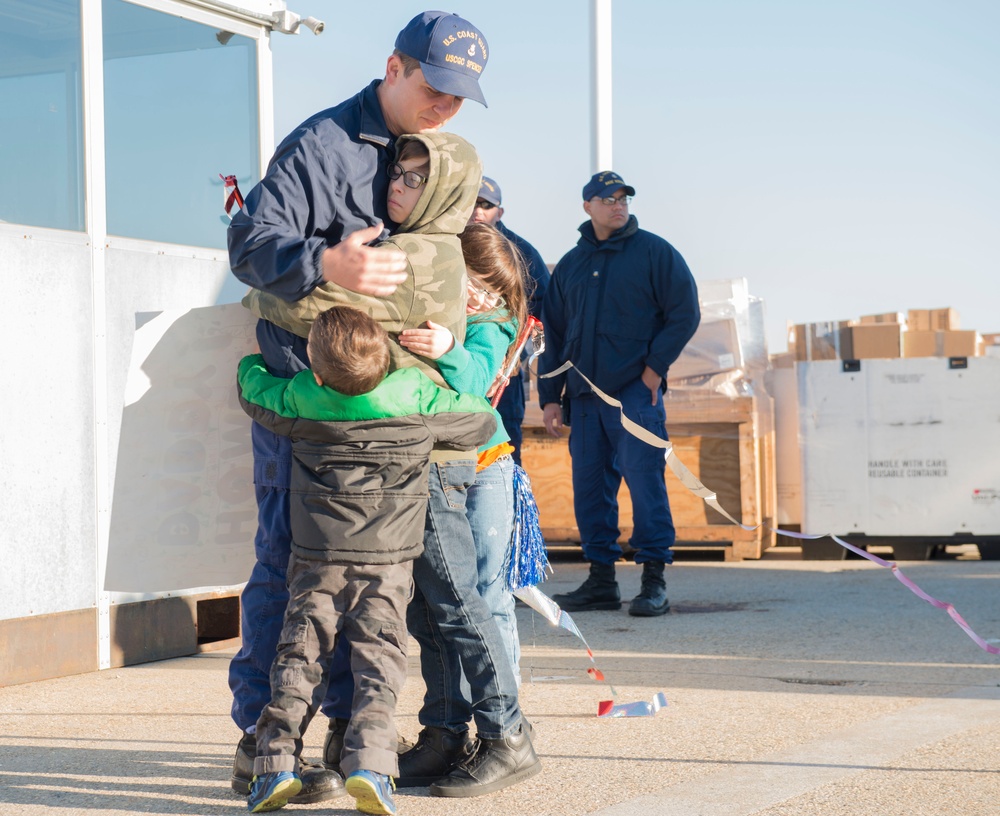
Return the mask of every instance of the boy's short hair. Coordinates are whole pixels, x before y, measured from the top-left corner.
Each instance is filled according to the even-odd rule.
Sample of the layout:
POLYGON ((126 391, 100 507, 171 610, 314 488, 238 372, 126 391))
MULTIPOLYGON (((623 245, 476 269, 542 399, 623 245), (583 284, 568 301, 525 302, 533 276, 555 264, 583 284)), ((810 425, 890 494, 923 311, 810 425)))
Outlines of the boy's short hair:
POLYGON ((326 386, 348 396, 356 396, 370 392, 384 379, 388 371, 390 359, 390 340, 386 331, 370 316, 356 309, 345 306, 336 306, 319 314, 310 330, 308 340, 308 354, 312 370, 326 386))
POLYGON ((419 168, 429 172, 430 164, 430 153, 426 144, 418 139, 406 139, 398 149, 395 161, 398 163, 407 160, 413 160, 422 162, 419 168))

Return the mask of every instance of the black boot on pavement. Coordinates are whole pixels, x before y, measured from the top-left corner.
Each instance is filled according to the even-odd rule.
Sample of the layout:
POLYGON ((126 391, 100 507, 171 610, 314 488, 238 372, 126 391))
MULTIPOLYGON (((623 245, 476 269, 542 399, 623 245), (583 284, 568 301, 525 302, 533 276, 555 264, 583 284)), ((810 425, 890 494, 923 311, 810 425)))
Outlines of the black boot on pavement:
POLYGON ((648 561, 643 564, 643 572, 641 582, 641 591, 630 603, 629 614, 633 616, 653 617, 662 615, 668 612, 670 607, 666 592, 664 573, 665 565, 663 561, 648 561))
POLYGON ((322 763, 324 767, 337 773, 343 777, 340 765, 342 751, 348 726, 350 721, 342 718, 331 718, 325 738, 322 763))
POLYGON ((595 610, 616 610, 621 608, 621 599, 618 585, 615 576, 615 565, 591 562, 589 576, 579 588, 567 593, 553 595, 553 600, 564 610, 568 612, 595 610))
POLYGON ((477 740, 474 753, 456 766, 453 771, 430 786, 430 795, 442 797, 471 797, 493 793, 541 772, 541 763, 534 750, 527 730, 522 727, 518 732, 505 738, 477 740))
MULTIPOLYGON (((342 778, 335 772, 317 764, 300 761, 297 771, 301 779, 301 791, 287 800, 291 804, 312 804, 332 799, 344 795, 346 791, 342 778)), ((256 755, 256 740, 254 734, 244 734, 237 746, 231 779, 232 790, 244 797, 248 795, 254 774, 253 768, 256 755)))
POLYGON ((414 746, 399 755, 399 775, 396 780, 396 788, 426 787, 448 775, 456 765, 470 755, 474 746, 467 733, 457 734, 441 727, 427 726, 422 729, 414 746))
MULTIPOLYGON (((344 778, 340 765, 346 735, 350 721, 342 718, 331 718, 329 722, 328 730, 324 742, 323 759, 322 763, 324 767, 337 773, 344 778)), ((412 748, 414 744, 402 736, 398 736, 397 749, 397 754, 402 754, 412 748)))

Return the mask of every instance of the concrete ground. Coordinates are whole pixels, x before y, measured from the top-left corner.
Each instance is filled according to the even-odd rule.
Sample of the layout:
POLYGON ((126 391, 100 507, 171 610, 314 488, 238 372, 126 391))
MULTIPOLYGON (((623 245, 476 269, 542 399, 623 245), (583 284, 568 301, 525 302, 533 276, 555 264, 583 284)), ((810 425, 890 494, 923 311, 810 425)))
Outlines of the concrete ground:
MULTIPOLYGON (((626 610, 573 615, 607 680, 598 684, 585 673, 591 664, 579 640, 521 606, 518 613, 523 647, 522 707, 532 720, 544 771, 520 785, 487 797, 464 800, 432 799, 425 790, 398 792, 399 813, 408 816, 499 816, 563 814, 706 816, 868 816, 874 814, 993 816, 1000 811, 1000 659, 978 648, 943 612, 918 599, 886 571, 864 560, 802 561, 794 548, 769 551, 761 561, 734 563, 682 560, 668 571, 672 613, 660 619, 631 618, 626 610), (669 703, 654 718, 600 719, 596 715, 600 700, 647 701, 662 690, 669 703)), ((227 651, 0 689, 0 814, 233 814, 245 812, 245 802, 230 792, 228 778, 238 733, 228 716, 227 651)), ((978 561, 961 552, 941 560, 902 563, 902 570, 931 596, 954 603, 973 629, 993 643, 1000 642, 1000 562, 978 561)), ((415 653, 397 719, 402 734, 415 738, 421 685, 415 653)), ((549 595, 575 587, 587 573, 585 563, 561 561, 543 588, 549 595)), ((285 812, 352 813, 352 798, 310 806, 289 806, 285 812)), ((638 591, 640 568, 622 563, 618 574, 626 599, 638 591)), ((325 731, 320 717, 307 737, 307 757, 317 758, 325 731)))

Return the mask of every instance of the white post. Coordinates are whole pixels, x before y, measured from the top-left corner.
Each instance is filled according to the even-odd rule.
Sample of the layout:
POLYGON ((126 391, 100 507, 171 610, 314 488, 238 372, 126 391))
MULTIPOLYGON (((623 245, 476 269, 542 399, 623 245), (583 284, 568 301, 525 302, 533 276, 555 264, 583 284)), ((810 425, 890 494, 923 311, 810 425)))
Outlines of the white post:
POLYGON ((86 225, 91 243, 93 352, 94 356, 94 463, 96 510, 96 604, 98 615, 98 669, 108 669, 111 664, 110 616, 110 594, 103 588, 109 547, 112 488, 110 476, 112 453, 108 437, 107 292, 105 247, 107 239, 104 133, 103 15, 101 3, 92 0, 81 5, 83 111, 85 135, 84 144, 86 225))
POLYGON ((591 173, 613 169, 612 149, 612 67, 611 0, 591 0, 591 120, 592 141, 591 150, 591 173))

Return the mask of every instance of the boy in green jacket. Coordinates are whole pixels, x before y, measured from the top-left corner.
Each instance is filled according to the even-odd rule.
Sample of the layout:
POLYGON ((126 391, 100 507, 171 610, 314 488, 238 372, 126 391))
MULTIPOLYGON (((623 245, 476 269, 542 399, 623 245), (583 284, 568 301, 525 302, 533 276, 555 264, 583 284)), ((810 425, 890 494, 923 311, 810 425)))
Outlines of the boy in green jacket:
POLYGON ((430 451, 437 446, 463 451, 488 441, 497 424, 486 400, 439 387, 415 367, 389 373, 390 343, 387 333, 370 316, 350 307, 335 307, 316 317, 307 342, 312 369, 287 380, 269 375, 259 354, 244 358, 239 365, 240 402, 247 414, 270 430, 292 438, 291 518, 292 550, 288 572, 289 599, 277 656, 271 670, 272 697, 256 726, 257 751, 248 808, 253 813, 281 808, 302 786, 295 771, 303 733, 324 694, 324 668, 340 632, 350 640, 355 687, 351 719, 340 760, 348 790, 364 813, 395 814, 392 777, 397 774, 397 738, 393 712, 406 675, 406 606, 412 593, 412 561, 423 551, 423 518, 427 502, 430 451))

